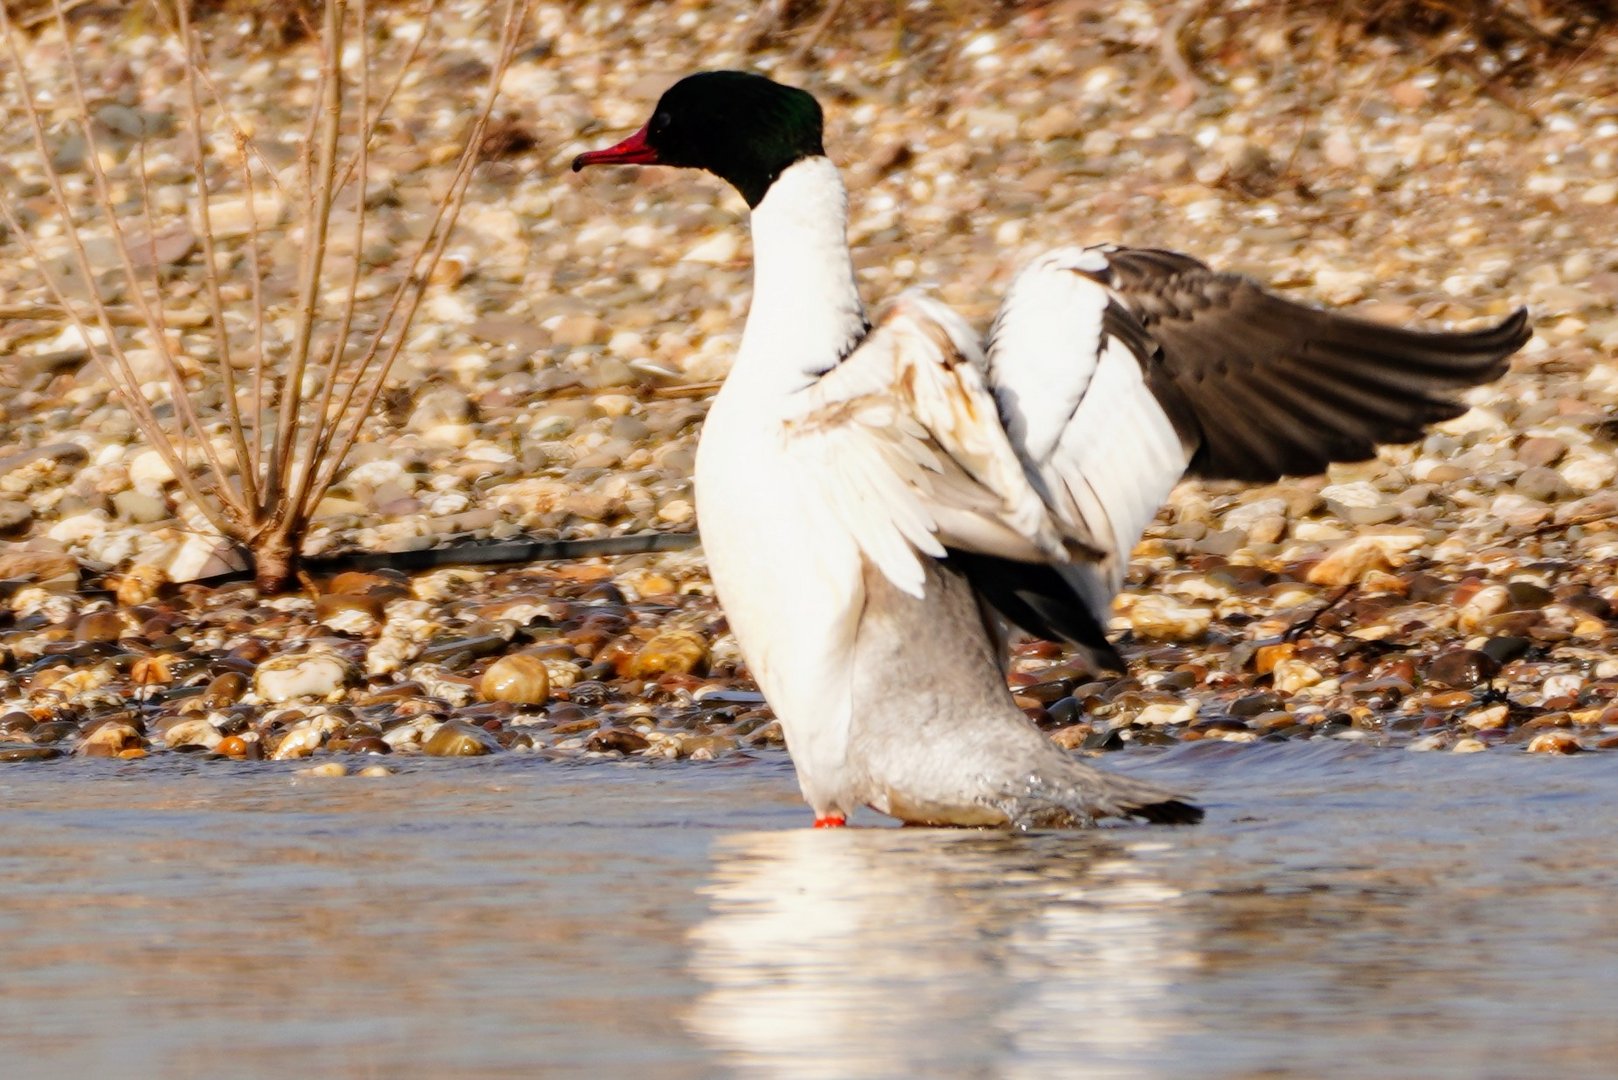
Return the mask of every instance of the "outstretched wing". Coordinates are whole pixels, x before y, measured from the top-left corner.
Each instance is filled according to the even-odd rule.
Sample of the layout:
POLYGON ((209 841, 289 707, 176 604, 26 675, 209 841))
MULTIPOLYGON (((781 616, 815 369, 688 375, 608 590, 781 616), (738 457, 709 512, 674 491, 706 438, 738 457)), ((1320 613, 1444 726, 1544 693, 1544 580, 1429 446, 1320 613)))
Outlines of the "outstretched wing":
POLYGON ((1095 277, 1134 316, 1156 347, 1145 363, 1148 384, 1184 436, 1197 444, 1189 472, 1204 478, 1267 482, 1284 475, 1315 474, 1331 462, 1363 460, 1373 456, 1377 445, 1419 439, 1425 426, 1460 415, 1468 407, 1454 397, 1460 390, 1497 379, 1532 334, 1522 308, 1494 326, 1463 333, 1412 331, 1284 300, 1242 275, 1216 272, 1188 256, 1156 249, 1105 249, 1106 268, 1095 277))
POLYGON ((1215 272, 1193 258, 1172 252, 1108 247, 1059 249, 1035 261, 1016 278, 990 336, 987 376, 1011 440, 1063 525, 1104 552, 1094 564, 1063 570, 1063 578, 1103 621, 1112 597, 1120 587, 1130 550, 1181 476, 1258 481, 1317 472, 1330 462, 1370 458, 1379 443, 1414 440, 1426 425, 1464 412, 1456 392, 1498 377, 1530 334, 1522 310, 1493 327, 1466 333, 1425 333, 1390 327, 1284 300, 1241 275, 1215 272))
POLYGON ((1002 427, 995 402, 982 381, 982 352, 969 327, 947 308, 918 294, 906 293, 851 355, 801 392, 784 430, 789 452, 801 465, 804 482, 817 485, 863 553, 896 587, 920 598, 925 576, 919 557, 946 558, 948 548, 1027 562, 1063 561, 1093 555, 1080 536, 1060 524, 1027 474, 1002 427))

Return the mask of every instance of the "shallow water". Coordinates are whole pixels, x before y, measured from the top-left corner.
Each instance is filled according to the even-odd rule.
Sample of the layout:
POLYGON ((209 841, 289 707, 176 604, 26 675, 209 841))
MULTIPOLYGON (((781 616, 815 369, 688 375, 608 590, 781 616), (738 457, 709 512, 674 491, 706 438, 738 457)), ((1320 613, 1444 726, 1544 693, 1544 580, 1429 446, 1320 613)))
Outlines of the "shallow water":
POLYGON ((1610 1076, 1618 1054, 1618 756, 1423 755, 1338 744, 1201 745, 1107 759, 1200 794, 1210 817, 1201 827, 1025 836, 912 829, 809 830, 785 759, 716 764, 563 766, 527 758, 410 762, 391 779, 313 779, 265 764, 76 761, 0 768, 0 1071, 6 1076, 240 1076, 467 1077, 525 1075, 758 1076, 1414 1077, 1610 1076))

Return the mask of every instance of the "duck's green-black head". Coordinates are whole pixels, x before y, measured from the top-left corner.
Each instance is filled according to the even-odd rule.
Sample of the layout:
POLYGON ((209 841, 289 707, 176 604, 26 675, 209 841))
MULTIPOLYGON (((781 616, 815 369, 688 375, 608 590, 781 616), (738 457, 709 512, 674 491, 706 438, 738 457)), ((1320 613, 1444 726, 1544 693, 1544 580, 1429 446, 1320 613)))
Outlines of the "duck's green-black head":
POLYGON ((821 108, 813 96, 802 90, 780 84, 760 75, 735 70, 698 73, 680 80, 662 96, 650 120, 638 132, 610 148, 581 154, 571 163, 574 171, 597 164, 657 164, 705 169, 734 185, 751 207, 756 207, 777 177, 797 160, 823 154, 821 108))

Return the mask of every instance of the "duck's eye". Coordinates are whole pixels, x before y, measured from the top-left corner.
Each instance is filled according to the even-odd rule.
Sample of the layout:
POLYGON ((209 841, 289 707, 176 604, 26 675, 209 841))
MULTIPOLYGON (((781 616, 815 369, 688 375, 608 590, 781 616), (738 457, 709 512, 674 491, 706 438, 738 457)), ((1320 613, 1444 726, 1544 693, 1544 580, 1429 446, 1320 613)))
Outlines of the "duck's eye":
POLYGON ((671 118, 669 114, 665 112, 655 113, 650 123, 650 131, 655 133, 664 131, 668 128, 671 122, 671 118))

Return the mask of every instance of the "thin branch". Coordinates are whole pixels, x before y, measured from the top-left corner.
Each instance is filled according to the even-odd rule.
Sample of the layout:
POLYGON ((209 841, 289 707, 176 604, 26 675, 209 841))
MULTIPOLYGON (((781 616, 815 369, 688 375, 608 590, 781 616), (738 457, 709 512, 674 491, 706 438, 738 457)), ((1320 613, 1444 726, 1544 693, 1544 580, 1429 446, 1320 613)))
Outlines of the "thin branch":
MULTIPOLYGON (((90 166, 98 203, 107 221, 124 276, 138 308, 146 318, 156 351, 163 359, 169 375, 171 394, 181 426, 190 425, 214 474, 220 500, 245 517, 245 507, 230 486, 228 474, 196 412, 177 361, 163 331, 162 323, 153 311, 133 262, 111 193, 109 181, 102 163, 76 53, 76 39, 60 0, 51 0, 60 32, 67 47, 67 68, 80 131, 86 145, 86 157, 90 166)), ((89 275, 86 281, 94 294, 94 277, 89 275)))
POLYGON ((308 359, 324 264, 342 113, 341 64, 346 0, 325 0, 321 105, 313 112, 320 121, 316 163, 306 207, 295 329, 290 352, 282 377, 280 408, 270 464, 267 504, 274 509, 289 479, 301 401, 301 388, 308 359))
POLYGON ((356 379, 347 390, 338 413, 349 423, 335 450, 322 446, 319 460, 324 469, 299 511, 309 513, 335 480, 337 472, 356 440, 366 418, 371 414, 426 289, 427 281, 446 247, 464 199, 464 195, 479 156, 485 131, 498 96, 500 84, 515 54, 518 34, 531 6, 531 0, 508 0, 497 60, 491 72, 487 91, 445 195, 439 204, 432 225, 395 292, 376 333, 357 370, 368 370, 396 316, 401 323, 356 411, 350 407, 362 379, 356 379))
MULTIPOLYGON (((226 410, 227 429, 235 452, 242 493, 242 503, 249 517, 256 517, 258 505, 257 487, 236 395, 236 386, 223 301, 221 296, 202 128, 202 111, 196 73, 202 63, 189 17, 190 0, 173 0, 185 61, 187 100, 192 139, 193 164, 201 225, 201 237, 205 262, 204 280, 214 321, 215 343, 226 410)), ((251 202, 252 194, 250 188, 246 196, 251 202)))
MULTIPOLYGON (((238 127, 234 133, 238 146, 238 155, 241 165, 249 229, 247 246, 252 287, 253 317, 256 349, 252 385, 252 418, 251 469, 255 478, 262 475, 265 434, 263 388, 267 359, 264 328, 266 315, 262 284, 263 278, 260 255, 260 234, 250 160, 246 152, 247 135, 238 127)), ((260 517, 267 510, 264 502, 255 504, 260 517)))
MULTIPOLYGON (((432 16, 439 0, 427 0, 418 20, 423 30, 415 38, 397 70, 395 77, 379 102, 375 116, 367 119, 362 136, 361 148, 368 146, 397 93, 401 88, 433 26, 432 16)), ((360 151, 341 169, 341 177, 338 183, 339 189, 346 186, 352 178, 357 165, 360 151)))
POLYGON ((328 427, 338 419, 329 413, 341 369, 356 307, 363 263, 366 211, 365 203, 369 164, 369 131, 365 130, 364 120, 369 114, 370 87, 369 76, 370 55, 366 0, 357 0, 356 5, 360 44, 359 53, 360 89, 359 115, 362 120, 359 146, 354 160, 357 164, 358 182, 354 192, 355 220, 351 272, 345 297, 339 316, 338 332, 328 352, 324 383, 320 403, 314 414, 308 437, 305 465, 291 500, 293 508, 303 507, 314 480, 319 450, 329 444, 328 427))

